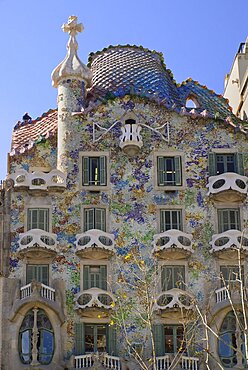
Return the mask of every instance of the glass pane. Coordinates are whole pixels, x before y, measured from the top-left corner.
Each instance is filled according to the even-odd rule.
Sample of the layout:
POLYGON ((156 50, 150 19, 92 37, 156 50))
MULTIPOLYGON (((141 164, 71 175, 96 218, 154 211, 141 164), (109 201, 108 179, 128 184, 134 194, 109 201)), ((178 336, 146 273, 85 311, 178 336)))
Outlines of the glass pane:
POLYGON ((38 345, 38 361, 42 364, 47 364, 51 362, 54 350, 54 334, 49 331, 45 330, 41 330, 39 334, 40 334, 40 339, 38 345))
POLYGON ((85 325, 85 351, 88 352, 94 352, 94 326, 92 325, 85 325))
POLYGON ((174 342, 173 331, 173 327, 169 326, 165 326, 165 353, 174 353, 174 342))
POLYGON ((21 354, 22 362, 25 363, 30 363, 31 361, 31 330, 25 330, 21 335, 21 354))
POLYGON ((89 181, 90 185, 99 185, 99 169, 100 171, 99 164, 99 158, 97 157, 90 157, 89 160, 90 165, 89 172, 89 181))
POLYGON ((102 352, 106 352, 106 326, 104 325, 102 326, 97 326, 97 351, 102 352))

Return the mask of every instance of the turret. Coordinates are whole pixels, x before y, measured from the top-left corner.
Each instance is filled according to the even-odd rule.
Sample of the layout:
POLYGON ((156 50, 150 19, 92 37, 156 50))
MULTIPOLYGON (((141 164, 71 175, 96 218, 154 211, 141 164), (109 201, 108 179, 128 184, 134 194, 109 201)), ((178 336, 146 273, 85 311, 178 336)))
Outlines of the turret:
POLYGON ((65 173, 70 172, 70 158, 68 154, 69 148, 75 137, 74 132, 77 124, 77 121, 72 117, 72 113, 81 111, 85 106, 86 88, 90 86, 91 82, 91 72, 80 60, 77 54, 78 44, 76 38, 77 33, 83 31, 83 25, 77 23, 77 16, 70 16, 67 24, 63 24, 62 29, 63 31, 68 33, 70 37, 67 46, 67 54, 64 60, 56 67, 52 73, 52 85, 56 88, 58 88, 58 136, 57 159, 57 168, 65 173))

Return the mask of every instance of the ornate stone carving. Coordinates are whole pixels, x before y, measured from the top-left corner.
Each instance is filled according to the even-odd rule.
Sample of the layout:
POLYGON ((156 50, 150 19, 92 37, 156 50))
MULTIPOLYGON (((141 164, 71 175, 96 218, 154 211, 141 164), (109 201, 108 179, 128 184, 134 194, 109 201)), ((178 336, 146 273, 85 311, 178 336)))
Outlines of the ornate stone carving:
POLYGON ((52 73, 52 83, 54 87, 58 87, 60 81, 64 79, 74 79, 81 80, 85 82, 86 86, 90 86, 91 82, 92 74, 89 68, 81 62, 77 54, 78 44, 76 38, 77 33, 83 31, 83 27, 82 23, 78 24, 76 16, 70 16, 67 23, 63 24, 62 29, 63 31, 68 33, 70 36, 67 46, 67 54, 64 60, 56 67, 52 73))

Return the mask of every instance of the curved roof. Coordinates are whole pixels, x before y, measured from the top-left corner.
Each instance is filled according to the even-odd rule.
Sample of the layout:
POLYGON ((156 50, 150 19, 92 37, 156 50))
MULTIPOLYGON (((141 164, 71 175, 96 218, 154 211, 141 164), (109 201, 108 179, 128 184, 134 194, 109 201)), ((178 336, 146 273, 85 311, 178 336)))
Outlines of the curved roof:
POLYGON ((180 98, 177 92, 177 87, 173 79, 169 70, 167 70, 159 53, 146 50, 140 47, 128 46, 122 46, 118 47, 110 47, 99 53, 91 55, 89 65, 93 74, 92 83, 92 87, 90 90, 93 95, 103 96, 110 92, 116 96, 123 96, 130 93, 144 97, 152 98, 154 97, 166 101, 171 105, 175 103, 180 105, 180 98))

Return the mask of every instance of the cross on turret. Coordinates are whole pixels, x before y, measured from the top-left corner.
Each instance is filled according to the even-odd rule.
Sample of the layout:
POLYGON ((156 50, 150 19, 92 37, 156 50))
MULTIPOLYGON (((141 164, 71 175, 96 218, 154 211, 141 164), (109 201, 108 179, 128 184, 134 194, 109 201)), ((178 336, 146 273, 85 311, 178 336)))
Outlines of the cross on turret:
POLYGON ((70 16, 69 15, 68 22, 63 24, 62 27, 63 32, 65 32, 69 34, 70 36, 75 37, 77 34, 78 33, 83 31, 84 29, 82 23, 77 23, 77 16, 70 16))

